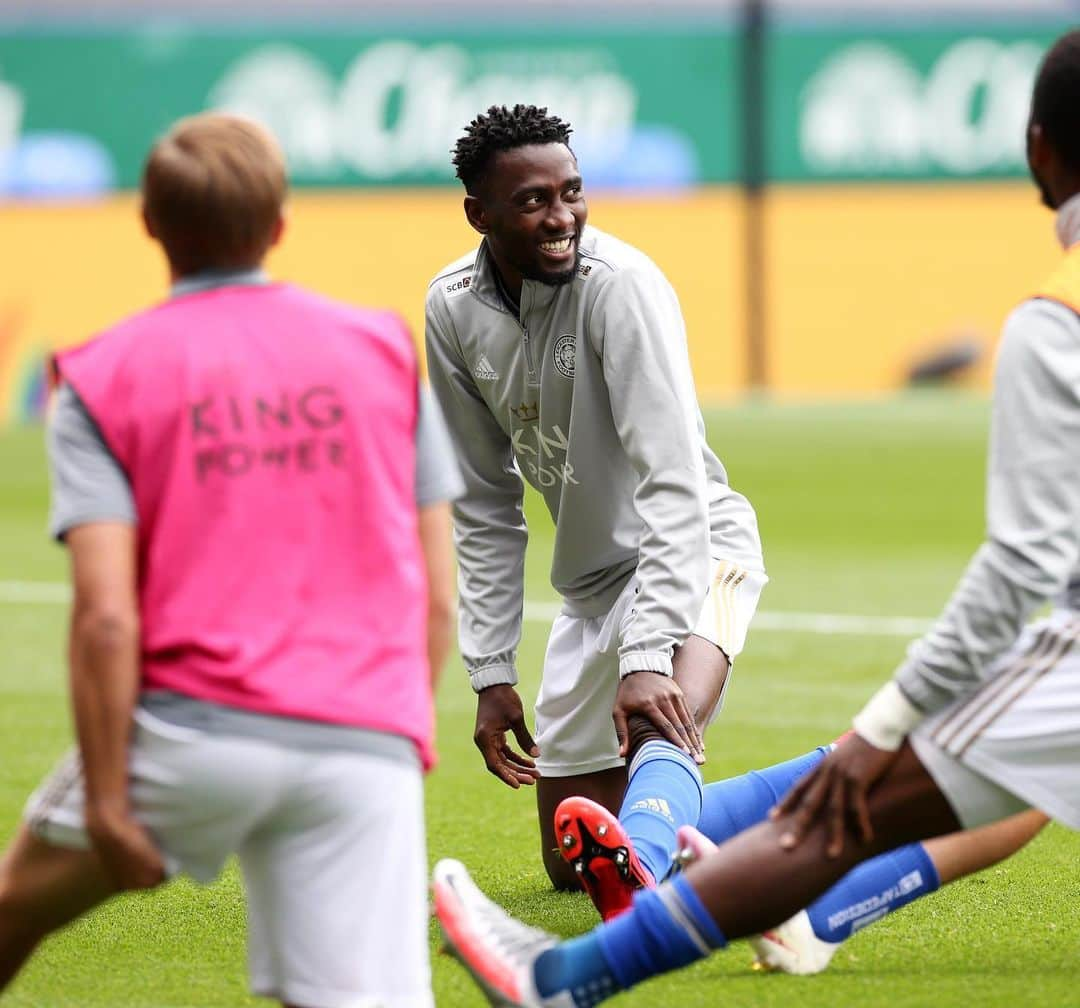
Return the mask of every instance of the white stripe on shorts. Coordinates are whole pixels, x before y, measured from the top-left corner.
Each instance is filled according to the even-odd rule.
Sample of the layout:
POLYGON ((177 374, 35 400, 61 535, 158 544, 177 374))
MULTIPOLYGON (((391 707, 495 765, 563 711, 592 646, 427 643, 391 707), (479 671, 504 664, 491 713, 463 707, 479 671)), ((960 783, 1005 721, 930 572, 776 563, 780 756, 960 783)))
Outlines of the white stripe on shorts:
POLYGON ((1053 670, 1069 652, 1080 635, 1080 620, 1073 619, 1061 626, 1047 626, 1042 629, 1030 649, 1018 657, 938 726, 932 737, 934 743, 954 757, 961 758, 987 729, 1007 711, 1044 676, 1053 670))
POLYGON ((72 749, 60 761, 49 776, 27 801, 24 813, 24 817, 30 831, 40 838, 47 838, 49 820, 67 801, 73 790, 81 785, 81 757, 78 749, 72 749))

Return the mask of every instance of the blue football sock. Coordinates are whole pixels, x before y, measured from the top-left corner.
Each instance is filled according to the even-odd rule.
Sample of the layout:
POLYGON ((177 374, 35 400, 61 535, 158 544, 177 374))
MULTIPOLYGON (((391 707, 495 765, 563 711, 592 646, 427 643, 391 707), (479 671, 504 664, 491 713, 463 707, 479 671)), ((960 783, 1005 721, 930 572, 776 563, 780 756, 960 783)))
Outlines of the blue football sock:
POLYGON ((538 993, 545 998, 561 991, 569 991, 577 1008, 590 1008, 618 992, 620 988, 602 952, 598 928, 586 934, 562 943, 542 953, 534 965, 534 982, 538 993))
POLYGON ((924 846, 917 843, 899 848, 858 865, 809 907, 807 911, 815 935, 822 940, 835 943, 842 942, 856 930, 906 905, 923 895, 935 891, 940 885, 938 873, 924 846))
POLYGON ((632 909, 599 928, 597 932, 601 951, 613 978, 621 989, 627 989, 652 976, 679 968, 706 956, 712 951, 726 946, 727 940, 685 877, 677 876, 656 890, 646 890, 636 893, 632 909))
POLYGON ((819 764, 832 746, 823 746, 797 758, 762 769, 710 784, 704 788, 701 813, 696 825, 701 832, 715 843, 720 844, 766 818, 770 809, 784 796, 794 783, 819 764))
POLYGON ((726 939, 687 880, 680 876, 656 890, 637 892, 632 909, 579 938, 564 942, 542 953, 534 965, 534 983, 542 998, 564 991, 570 993, 577 1008, 591 1008, 616 993, 652 976, 684 966, 727 944, 726 939))
POLYGON ((663 879, 669 870, 676 847, 675 833, 679 825, 698 823, 702 807, 702 779, 697 766, 691 757, 667 741, 653 740, 644 744, 636 753, 630 765, 628 784, 618 818, 629 835, 639 859, 657 881, 663 879))

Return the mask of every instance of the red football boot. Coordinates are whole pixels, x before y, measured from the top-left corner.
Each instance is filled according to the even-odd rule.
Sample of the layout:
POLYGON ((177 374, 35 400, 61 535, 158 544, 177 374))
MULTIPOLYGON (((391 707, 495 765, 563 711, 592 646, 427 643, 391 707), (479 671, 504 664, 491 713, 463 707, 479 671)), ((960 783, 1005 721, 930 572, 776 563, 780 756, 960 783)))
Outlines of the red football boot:
POLYGON ((554 818, 555 832, 562 857, 573 866, 585 892, 589 895, 603 920, 610 920, 630 908, 634 892, 642 888, 655 888, 655 882, 636 855, 629 837, 618 819, 604 807, 587 798, 577 796, 564 799, 556 809, 554 818))

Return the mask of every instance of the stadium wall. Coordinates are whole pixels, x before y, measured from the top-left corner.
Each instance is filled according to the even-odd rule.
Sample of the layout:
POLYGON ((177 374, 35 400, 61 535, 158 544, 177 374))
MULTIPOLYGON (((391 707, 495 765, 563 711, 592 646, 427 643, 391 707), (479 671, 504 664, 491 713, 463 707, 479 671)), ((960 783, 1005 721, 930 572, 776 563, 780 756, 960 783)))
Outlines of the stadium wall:
MULTIPOLYGON (((596 224, 646 249, 671 276, 685 307, 697 380, 706 401, 754 390, 784 397, 871 395, 903 385, 920 359, 969 359, 992 344, 1005 312, 1039 281, 1056 256, 1049 215, 1039 212, 1026 177, 1023 137, 1032 78, 1046 44, 1067 24, 1059 11, 975 17, 976 0, 955 17, 898 17, 868 2, 852 17, 838 0, 833 15, 774 0, 755 88, 733 5, 702 5, 717 14, 640 19, 583 18, 556 38, 522 20, 400 19, 287 20, 131 17, 95 21, 0 18, 0 423, 39 414, 44 400, 42 361, 51 349, 77 340, 165 293, 164 270, 139 233, 132 191, 148 144, 176 117, 212 106, 239 110, 269 124, 287 149, 293 185, 292 232, 272 270, 341 298, 396 306, 420 332, 424 286, 435 271, 471 244, 447 152, 463 123, 490 102, 536 101, 571 120, 596 224), (755 267, 747 221, 759 222, 763 257, 755 267), (750 214, 744 194, 763 186, 763 213, 750 214)), ((957 373, 970 383, 986 385, 988 353, 957 373)))
MULTIPOLYGON (((771 279, 767 331, 769 391, 780 397, 858 396, 885 392, 902 384, 919 356, 952 343, 973 340, 988 352, 1010 307, 1033 290, 1058 257, 1050 213, 1039 211, 1031 186, 1018 183, 983 183, 976 185, 848 185, 813 188, 780 185, 770 190, 766 206, 767 268, 771 279)), ((140 228, 135 197, 120 195, 80 205, 0 205, 4 253, 0 291, 0 400, 4 422, 31 416, 42 408, 42 363, 50 350, 75 342, 165 295, 167 279, 162 259, 140 228)), ((406 317, 420 337, 426 284, 439 269, 467 249, 475 238, 464 221, 457 191, 438 190, 300 191, 291 201, 289 232, 269 263, 274 277, 298 281, 338 298, 393 307, 406 317)), ((734 187, 713 187, 658 198, 599 193, 590 199, 592 223, 646 249, 671 278, 683 303, 698 388, 706 402, 729 398, 746 389, 741 231, 742 195, 734 187)), ((989 356, 965 380, 985 387, 989 356)))

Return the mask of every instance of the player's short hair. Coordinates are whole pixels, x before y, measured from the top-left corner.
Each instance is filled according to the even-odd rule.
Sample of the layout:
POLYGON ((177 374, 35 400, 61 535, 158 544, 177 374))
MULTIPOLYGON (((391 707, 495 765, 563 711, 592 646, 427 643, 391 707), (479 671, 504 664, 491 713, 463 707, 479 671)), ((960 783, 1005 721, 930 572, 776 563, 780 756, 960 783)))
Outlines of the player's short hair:
POLYGON ((144 165, 141 186, 145 217, 156 238, 160 241, 175 273, 182 276, 205 270, 248 268, 259 264, 273 241, 287 190, 286 164, 281 148, 269 132, 251 120, 225 113, 209 112, 181 119, 153 146, 144 165))
POLYGON ((1071 171, 1080 172, 1080 30, 1073 30, 1060 37, 1046 53, 1037 76, 1032 99, 1031 121, 1040 126, 1046 139, 1071 171))
POLYGON ((531 105, 516 104, 511 108, 493 105, 470 122, 463 135, 458 139, 452 152, 452 159, 457 175, 470 195, 474 195, 496 153, 524 146, 557 143, 567 144, 572 128, 557 116, 549 115, 547 109, 531 105))

